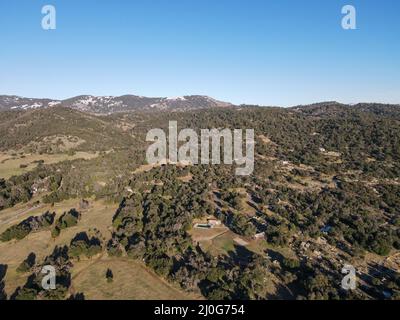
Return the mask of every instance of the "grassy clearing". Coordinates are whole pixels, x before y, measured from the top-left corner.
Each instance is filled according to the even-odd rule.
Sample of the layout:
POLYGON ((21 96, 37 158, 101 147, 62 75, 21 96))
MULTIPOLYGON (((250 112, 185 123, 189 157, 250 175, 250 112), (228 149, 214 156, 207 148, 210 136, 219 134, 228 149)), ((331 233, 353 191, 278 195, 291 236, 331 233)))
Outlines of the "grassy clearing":
POLYGON ((222 255, 229 255, 229 251, 230 252, 235 250, 235 244, 233 240, 237 235, 230 231, 228 231, 216 237, 211 240, 200 241, 202 248, 206 250, 215 256, 222 255))
MULTIPOLYGON (((109 205, 101 201, 93 202, 88 210, 82 211, 82 217, 77 226, 62 230, 61 235, 54 240, 51 236, 51 229, 31 234, 19 241, 13 241, 5 243, 0 242, 0 263, 8 265, 8 271, 6 277, 6 292, 11 293, 20 285, 24 283, 27 275, 21 275, 16 273, 16 269, 23 260, 27 257, 29 253, 34 252, 37 257, 37 261, 41 261, 54 250, 54 247, 58 245, 69 245, 70 241, 77 233, 91 229, 96 228, 101 231, 104 239, 109 239, 111 234, 109 230, 113 216, 117 208, 117 205, 109 205)), ((31 216, 37 216, 42 214, 47 211, 56 212, 56 220, 64 212, 74 208, 79 209, 79 200, 74 199, 62 202, 57 204, 53 207, 46 205, 29 211, 29 204, 21 205, 16 208, 7 209, 0 213, 0 234, 9 227, 31 216)))
POLYGON ((199 296, 187 294, 174 287, 150 271, 140 262, 123 258, 114 259, 104 258, 94 262, 88 261, 83 261, 75 264, 72 276, 73 292, 84 292, 86 299, 93 300, 107 300, 111 299, 130 300, 164 300, 199 299, 199 296), (107 282, 105 275, 108 268, 112 270, 114 278, 111 283, 107 282))
POLYGON ((68 160, 84 159, 89 160, 94 158, 98 156, 98 153, 77 152, 73 155, 63 154, 30 154, 18 155, 7 153, 0 153, 0 178, 4 178, 7 179, 15 175, 20 175, 24 173, 28 172, 32 170, 37 166, 37 162, 42 160, 46 164, 52 164, 68 160))
POLYGON ((194 229, 190 231, 190 235, 195 243, 199 243, 203 249, 215 256, 222 255, 229 255, 229 253, 235 251, 236 246, 242 246, 238 240, 239 239, 246 243, 244 247, 248 250, 260 255, 266 255, 267 250, 273 249, 272 250, 280 253, 286 257, 295 257, 291 249, 272 246, 267 243, 264 239, 254 240, 256 239, 245 239, 234 233, 228 229, 194 229))
POLYGON ((218 227, 207 229, 195 228, 191 229, 189 233, 191 236, 194 242, 198 242, 203 241, 210 240, 210 241, 228 231, 228 228, 223 226, 224 227, 218 227))
MULTIPOLYGON (((15 271, 20 264, 32 251, 37 255, 37 261, 41 261, 54 250, 57 245, 68 245, 73 237, 80 232, 95 228, 99 230, 102 234, 104 242, 111 237, 110 227, 112 222, 112 218, 117 209, 117 205, 110 205, 102 201, 90 201, 90 206, 87 210, 79 210, 79 199, 72 199, 53 205, 43 205, 39 208, 31 207, 32 203, 24 204, 0 212, 0 233, 12 225, 16 224, 30 216, 37 216, 47 211, 56 212, 56 219, 64 212, 74 208, 78 209, 83 215, 77 226, 62 230, 60 235, 55 240, 51 236, 51 229, 31 234, 19 241, 13 241, 5 243, 0 242, 0 263, 8 265, 8 269, 5 281, 6 285, 5 289, 9 296, 20 286, 24 285, 29 274, 20 274, 15 271)), ((105 253, 96 259, 75 261, 72 270, 72 282, 71 293, 81 292, 85 294, 86 299, 157 299, 175 300, 180 299, 201 299, 201 295, 188 294, 170 284, 156 275, 140 262, 124 258, 108 258, 105 253), (105 276, 107 268, 113 269, 114 279, 113 283, 108 283, 105 276)))

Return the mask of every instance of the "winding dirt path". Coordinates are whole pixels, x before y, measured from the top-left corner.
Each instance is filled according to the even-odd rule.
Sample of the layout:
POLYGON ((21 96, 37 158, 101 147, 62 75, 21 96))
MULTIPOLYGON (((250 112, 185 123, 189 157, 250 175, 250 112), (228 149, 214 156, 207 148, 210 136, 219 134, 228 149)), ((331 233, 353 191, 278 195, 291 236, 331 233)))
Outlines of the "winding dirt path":
POLYGON ((11 217, 4 219, 0 219, 0 223, 3 224, 5 224, 19 217, 37 209, 43 208, 46 205, 42 204, 38 206, 37 206, 27 209, 21 211, 17 213, 11 217))

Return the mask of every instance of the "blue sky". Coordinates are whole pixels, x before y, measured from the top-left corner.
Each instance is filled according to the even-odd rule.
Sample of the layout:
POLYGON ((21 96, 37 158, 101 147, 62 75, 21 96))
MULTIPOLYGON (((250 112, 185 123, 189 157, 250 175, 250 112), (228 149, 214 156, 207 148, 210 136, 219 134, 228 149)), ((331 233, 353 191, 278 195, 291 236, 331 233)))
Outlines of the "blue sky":
POLYGON ((351 103, 368 101, 400 103, 400 0, 139 0, 0 0, 0 94, 14 94, 33 97, 65 98, 81 94, 108 95, 134 94, 146 96, 179 96, 193 94, 201 94, 236 103, 288 106, 330 100, 351 103), (45 31, 41 28, 41 8, 48 3, 57 8, 57 30, 45 31), (357 30, 342 30, 341 25, 341 7, 347 4, 353 4, 357 10, 357 30))

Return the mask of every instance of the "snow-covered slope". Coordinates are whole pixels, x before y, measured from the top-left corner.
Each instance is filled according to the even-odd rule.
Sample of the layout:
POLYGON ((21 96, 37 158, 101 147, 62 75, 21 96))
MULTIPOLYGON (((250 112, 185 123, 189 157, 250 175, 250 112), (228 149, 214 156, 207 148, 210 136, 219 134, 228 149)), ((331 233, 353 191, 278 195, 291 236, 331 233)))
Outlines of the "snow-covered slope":
POLYGON ((56 100, 46 99, 41 99, 27 98, 15 96, 0 96, 0 110, 13 110, 18 109, 22 110, 35 109, 55 106, 60 104, 61 102, 56 100))
POLYGON ((232 104, 216 100, 206 96, 189 96, 170 98, 151 98, 132 95, 127 95, 118 97, 108 96, 97 96, 83 95, 60 101, 48 99, 34 99, 15 96, 0 96, 0 110, 23 110, 61 106, 69 107, 75 109, 86 112, 102 114, 108 114, 118 112, 140 111, 163 110, 180 111, 198 109, 227 107, 232 106, 232 104))

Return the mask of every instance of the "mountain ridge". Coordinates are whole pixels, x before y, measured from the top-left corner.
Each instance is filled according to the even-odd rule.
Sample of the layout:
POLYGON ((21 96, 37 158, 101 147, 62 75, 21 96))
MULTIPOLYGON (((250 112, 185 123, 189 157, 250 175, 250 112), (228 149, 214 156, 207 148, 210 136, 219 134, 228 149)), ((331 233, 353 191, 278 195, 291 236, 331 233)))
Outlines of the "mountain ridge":
POLYGON ((220 101, 210 97, 201 95, 192 95, 172 98, 164 97, 146 97, 133 95, 113 96, 104 96, 82 95, 62 100, 43 98, 29 98, 12 95, 0 95, 0 111, 9 110, 24 110, 48 108, 56 106, 62 106, 67 107, 81 111, 98 114, 109 114, 121 112, 140 111, 158 111, 162 110, 173 111, 185 111, 197 109, 216 108, 232 107, 234 105, 228 102, 220 101))
MULTIPOLYGON (((222 101, 203 95, 193 95, 177 97, 148 97, 129 94, 120 96, 105 96, 81 95, 62 100, 43 98, 29 98, 12 95, 0 95, 0 111, 22 111, 51 108, 56 106, 68 108, 91 114, 106 115, 117 113, 136 112, 136 111, 153 112, 160 111, 173 112, 190 111, 206 109, 234 108, 251 107, 267 107, 259 105, 250 105, 246 104, 236 105, 232 103, 222 101)), ((305 105, 299 105, 283 109, 285 109, 304 114, 305 116, 324 117, 336 116, 340 117, 349 112, 355 112, 372 113, 376 115, 388 117, 400 118, 400 104, 373 103, 369 102, 365 103, 347 104, 334 101, 326 101, 305 105)))

